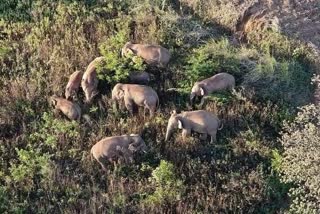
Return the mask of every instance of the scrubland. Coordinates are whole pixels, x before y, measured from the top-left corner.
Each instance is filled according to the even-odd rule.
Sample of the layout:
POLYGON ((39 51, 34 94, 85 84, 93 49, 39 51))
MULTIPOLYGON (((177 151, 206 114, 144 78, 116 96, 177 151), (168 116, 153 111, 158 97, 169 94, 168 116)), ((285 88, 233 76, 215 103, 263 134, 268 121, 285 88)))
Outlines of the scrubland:
MULTIPOLYGON (((303 43, 271 30, 249 34, 246 42, 234 42, 232 30, 225 24, 216 22, 212 16, 214 7, 207 7, 203 1, 142 1, 138 0, 118 1, 29 1, 7 1, 0 5, 0 197, 0 213, 284 213, 317 213, 320 207, 319 178, 320 115, 319 106, 311 104, 314 87, 311 83, 316 69, 313 53, 303 43), (224 128, 218 132, 218 142, 214 144, 200 140, 196 133, 185 142, 182 141, 181 134, 178 130, 169 142, 163 141, 171 110, 184 111, 200 108, 189 104, 189 92, 194 82, 220 72, 228 72, 236 77, 236 88, 235 92, 215 93, 207 99, 203 108, 215 114, 224 121, 224 128), (90 105, 83 103, 84 95, 80 91, 79 102, 84 114, 89 114, 91 121, 70 121, 62 115, 55 117, 47 99, 52 95, 63 96, 69 76, 76 70, 83 71, 96 56, 105 56, 105 62, 98 70, 100 93, 90 105), (126 111, 114 109, 111 99, 111 88, 118 82, 128 82, 129 72, 145 70, 153 74, 155 78, 150 84, 159 94, 160 106, 154 118, 143 118, 143 111, 132 117, 126 111), (139 133, 149 148, 148 153, 135 156, 135 164, 110 164, 106 173, 90 155, 90 148, 104 136, 139 133), (136 42, 159 44, 169 49, 173 56, 168 68, 162 69, 145 65, 141 59, 122 58, 120 54, 121 48, 129 39, 136 42)), ((233 17, 222 12, 226 7, 218 13, 227 21, 233 17)))

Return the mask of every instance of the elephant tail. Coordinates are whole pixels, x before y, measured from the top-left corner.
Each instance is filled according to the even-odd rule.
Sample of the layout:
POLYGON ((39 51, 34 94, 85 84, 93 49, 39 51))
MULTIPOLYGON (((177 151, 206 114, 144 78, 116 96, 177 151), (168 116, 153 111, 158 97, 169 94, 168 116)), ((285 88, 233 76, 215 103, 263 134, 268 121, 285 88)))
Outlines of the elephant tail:
POLYGON ((219 130, 223 129, 224 125, 223 122, 224 124, 224 120, 219 120, 219 125, 218 130, 219 130))
POLYGON ((93 162, 95 158, 94 153, 93 155, 94 151, 93 152, 94 148, 92 147, 90 151, 89 157, 90 155, 90 161, 93 162))
POLYGON ((157 106, 156 104, 157 108, 159 108, 160 103, 159 102, 159 97, 157 97, 157 106))

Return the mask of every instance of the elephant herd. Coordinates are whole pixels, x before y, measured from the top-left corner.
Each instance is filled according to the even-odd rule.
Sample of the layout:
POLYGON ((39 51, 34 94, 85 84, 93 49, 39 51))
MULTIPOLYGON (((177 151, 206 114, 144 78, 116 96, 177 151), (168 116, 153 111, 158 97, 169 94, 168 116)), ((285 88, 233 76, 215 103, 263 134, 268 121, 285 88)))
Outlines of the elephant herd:
MULTIPOLYGON (((95 96, 99 93, 97 89, 98 81, 96 69, 98 64, 105 58, 97 56, 88 66, 85 72, 75 71, 70 77, 65 90, 65 99, 55 95, 51 96, 50 101, 54 108, 56 113, 60 111, 71 120, 80 120, 81 116, 81 109, 78 104, 74 102, 77 96, 80 86, 84 92, 85 98, 85 103, 90 103, 95 96)), ((182 133, 183 141, 193 131, 201 134, 201 139, 206 140, 209 134, 211 139, 211 143, 215 142, 217 131, 222 129, 223 125, 219 118, 206 110, 186 111, 178 114, 174 109, 169 119, 166 133, 165 140, 169 140, 173 132, 177 128, 182 129, 182 133)), ((150 80, 150 75, 146 72, 141 73, 130 77, 131 82, 138 82, 141 84, 127 84, 117 83, 112 90, 112 100, 118 102, 123 101, 127 110, 132 114, 134 106, 144 107, 144 117, 147 110, 152 119, 159 105, 159 99, 157 93, 150 87, 143 84, 150 80)), ((105 138, 96 143, 91 149, 91 153, 95 159, 99 162, 105 171, 108 162, 120 161, 124 160, 125 163, 133 163, 133 153, 142 151, 146 152, 147 147, 141 136, 134 134, 129 135, 115 136, 105 138)), ((162 67, 166 67, 170 61, 171 55, 167 49, 158 45, 136 44, 129 42, 124 45, 121 52, 122 56, 127 56, 128 53, 141 57, 147 64, 162 67)), ((217 91, 233 89, 235 86, 235 78, 231 75, 227 73, 219 73, 211 77, 195 83, 191 91, 190 98, 191 104, 197 96, 201 98, 200 107, 204 102, 205 97, 211 93, 217 91)))

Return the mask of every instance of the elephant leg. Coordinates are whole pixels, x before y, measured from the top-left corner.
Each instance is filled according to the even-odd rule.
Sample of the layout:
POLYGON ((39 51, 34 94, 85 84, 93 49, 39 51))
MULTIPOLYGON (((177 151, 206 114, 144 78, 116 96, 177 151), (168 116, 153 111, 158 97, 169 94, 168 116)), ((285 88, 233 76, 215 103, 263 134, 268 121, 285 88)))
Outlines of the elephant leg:
POLYGON ((199 105, 199 107, 202 107, 204 104, 206 97, 207 96, 203 96, 201 99, 201 101, 199 105))
POLYGON ((156 107, 150 107, 149 110, 150 114, 150 118, 153 118, 156 110, 156 107))
POLYGON ((150 118, 152 118, 153 117, 156 110, 156 105, 155 105, 151 103, 151 104, 147 102, 144 103, 146 109, 147 108, 149 110, 150 118))
POLYGON ((107 171, 106 166, 102 163, 99 164, 102 166, 103 171, 107 171))
POLYGON ((127 109, 130 113, 132 116, 133 114, 133 101, 129 99, 125 99, 125 105, 127 109))
POLYGON ((183 129, 182 134, 183 141, 186 141, 187 136, 191 134, 191 130, 187 129, 183 129))
POLYGON ((207 138, 207 133, 202 133, 204 134, 200 134, 200 139, 202 140, 206 140, 207 138))
POLYGON ((59 109, 55 108, 53 111, 55 117, 59 117, 60 112, 59 109))
POLYGON ((127 155, 125 158, 126 164, 132 164, 134 161, 133 156, 129 151, 127 155))
POLYGON ((146 116, 146 111, 147 107, 145 105, 144 107, 144 112, 143 116, 144 114, 144 120, 146 116))
POLYGON ((216 138, 216 133, 218 132, 215 131, 210 133, 211 139, 210 143, 212 144, 216 142, 217 141, 216 138))
MULTIPOLYGON (((107 171, 107 166, 106 168, 107 164, 107 160, 103 159, 105 158, 100 158, 98 161, 102 167, 103 170, 106 171, 107 171)), ((110 162, 110 157, 109 160, 110 162)))

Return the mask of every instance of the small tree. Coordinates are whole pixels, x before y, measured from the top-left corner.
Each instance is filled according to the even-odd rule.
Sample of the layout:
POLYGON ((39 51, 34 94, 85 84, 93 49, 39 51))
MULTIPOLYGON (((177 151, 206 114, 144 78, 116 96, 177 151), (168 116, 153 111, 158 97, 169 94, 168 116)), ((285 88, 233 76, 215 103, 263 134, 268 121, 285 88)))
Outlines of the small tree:
POLYGON ((178 179, 174 171, 174 165, 171 163, 164 160, 161 160, 160 165, 152 172, 152 176, 150 180, 156 187, 156 188, 155 192, 147 197, 145 202, 148 204, 152 204, 154 205, 158 204, 162 204, 167 201, 167 202, 171 202, 171 203, 177 200, 179 200, 184 190, 184 188, 182 180, 178 179))

